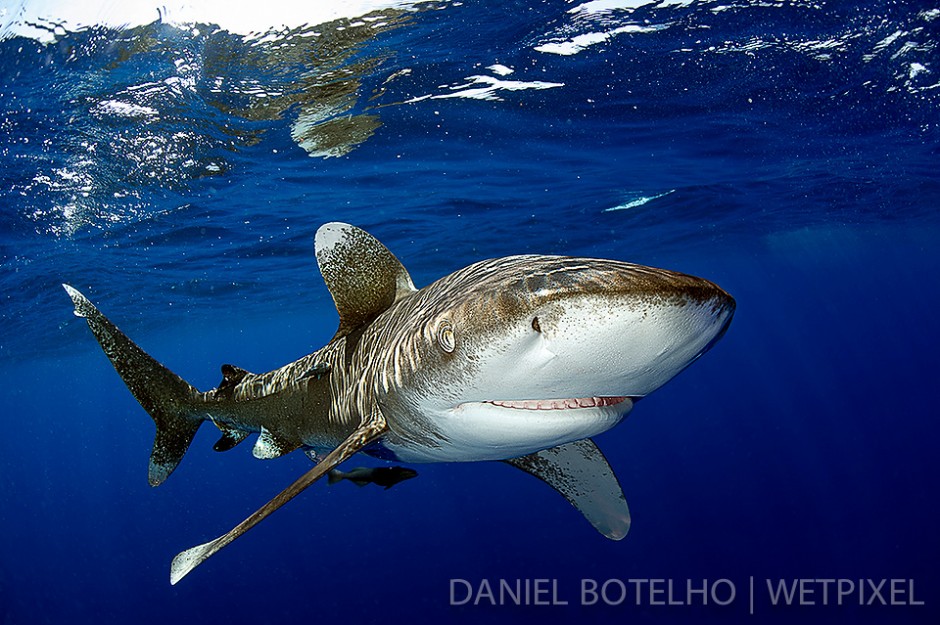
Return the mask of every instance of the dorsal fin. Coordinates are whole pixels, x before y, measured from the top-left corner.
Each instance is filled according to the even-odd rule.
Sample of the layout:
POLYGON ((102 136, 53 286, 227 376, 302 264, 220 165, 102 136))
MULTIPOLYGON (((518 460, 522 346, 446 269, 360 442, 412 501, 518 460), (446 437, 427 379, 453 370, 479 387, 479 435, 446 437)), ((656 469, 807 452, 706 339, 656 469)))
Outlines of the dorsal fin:
POLYGON ((244 377, 250 373, 246 370, 230 364, 224 364, 221 366, 221 370, 223 377, 223 382, 228 384, 237 385, 244 377))
POLYGON ((215 390, 216 397, 232 398, 235 388, 247 375, 252 375, 249 371, 230 364, 224 364, 220 367, 223 378, 215 390))
POLYGON ((340 319, 340 324, 333 340, 340 338, 371 321, 398 300, 412 293, 416 290, 408 272, 394 255, 374 237, 354 226, 338 222, 331 222, 321 226, 316 233, 315 248, 318 265, 336 306, 340 319))

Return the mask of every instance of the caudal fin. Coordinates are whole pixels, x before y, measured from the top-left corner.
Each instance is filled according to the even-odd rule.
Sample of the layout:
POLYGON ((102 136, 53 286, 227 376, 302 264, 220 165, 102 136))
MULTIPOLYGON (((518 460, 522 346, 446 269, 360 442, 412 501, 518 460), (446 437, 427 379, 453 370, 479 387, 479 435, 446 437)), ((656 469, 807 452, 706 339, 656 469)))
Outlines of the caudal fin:
POLYGON ((199 393, 196 389, 151 357, 125 335, 111 322, 82 294, 71 286, 63 284, 75 307, 74 314, 85 319, 97 340, 130 391, 152 418, 156 425, 156 434, 150 459, 149 472, 149 481, 152 486, 160 485, 175 469, 190 445, 204 417, 198 410, 199 393))

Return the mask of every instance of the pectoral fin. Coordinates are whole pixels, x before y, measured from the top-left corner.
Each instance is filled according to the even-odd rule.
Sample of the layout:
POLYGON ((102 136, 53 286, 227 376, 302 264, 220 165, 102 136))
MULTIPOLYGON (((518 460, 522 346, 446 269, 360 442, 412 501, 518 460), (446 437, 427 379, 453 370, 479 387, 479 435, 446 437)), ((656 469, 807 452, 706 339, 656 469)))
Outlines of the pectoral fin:
POLYGON ((631 522, 629 510, 619 482, 601 451, 591 439, 584 439, 518 458, 506 460, 505 462, 535 476, 553 488, 568 500, 601 534, 613 540, 621 540, 628 533, 631 522))
POLYGON ((380 410, 376 408, 370 417, 342 443, 313 468, 309 470, 275 497, 227 533, 212 541, 189 549, 178 554, 171 563, 170 578, 171 584, 175 584, 197 566, 246 532, 330 471, 386 432, 387 423, 380 410))

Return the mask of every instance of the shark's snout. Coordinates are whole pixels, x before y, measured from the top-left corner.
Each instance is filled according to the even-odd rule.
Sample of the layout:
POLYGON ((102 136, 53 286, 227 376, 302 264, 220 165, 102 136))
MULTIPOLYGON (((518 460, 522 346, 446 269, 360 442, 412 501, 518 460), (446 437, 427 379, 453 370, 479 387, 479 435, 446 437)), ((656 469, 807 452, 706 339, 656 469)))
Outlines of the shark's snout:
MULTIPOLYGON (((514 394, 530 396, 500 399, 526 399, 546 397, 623 396, 639 398, 657 389, 710 349, 727 330, 735 310, 735 301, 727 292, 708 280, 675 272, 606 261, 571 268, 567 273, 552 276, 553 287, 529 291, 529 317, 537 336, 526 343, 533 367, 529 368, 529 378, 517 379, 511 373, 507 377, 514 394), (583 392, 576 393, 578 385, 583 392)), ((524 355, 521 350, 507 349, 516 359, 524 355)))
POLYGON ((703 355, 713 347, 725 334, 729 328, 736 309, 736 301, 727 293, 715 285, 713 285, 717 292, 715 298, 717 303, 716 318, 719 328, 715 335, 701 351, 698 356, 703 355))

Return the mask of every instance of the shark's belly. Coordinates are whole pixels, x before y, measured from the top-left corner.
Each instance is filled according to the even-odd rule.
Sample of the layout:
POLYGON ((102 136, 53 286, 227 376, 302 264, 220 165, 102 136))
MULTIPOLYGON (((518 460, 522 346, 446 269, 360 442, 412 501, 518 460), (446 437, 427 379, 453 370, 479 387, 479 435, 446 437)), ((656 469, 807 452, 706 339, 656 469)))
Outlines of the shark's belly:
POLYGON ((438 462, 468 462, 502 460, 524 456, 534 452, 597 435, 617 425, 633 407, 631 398, 622 398, 616 404, 583 408, 571 408, 545 409, 508 407, 487 403, 464 404, 446 412, 434 420, 435 429, 433 443, 424 442, 418 443, 406 436, 389 435, 372 452, 375 456, 415 463, 438 462))

